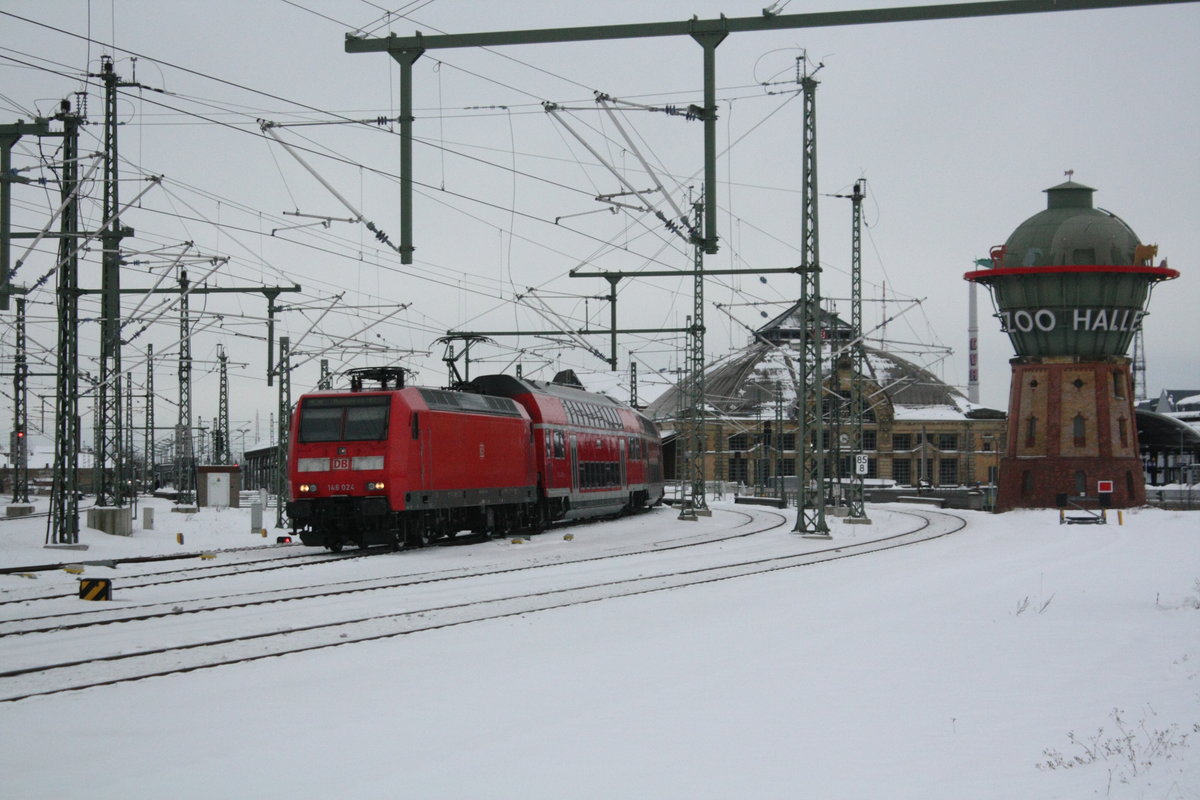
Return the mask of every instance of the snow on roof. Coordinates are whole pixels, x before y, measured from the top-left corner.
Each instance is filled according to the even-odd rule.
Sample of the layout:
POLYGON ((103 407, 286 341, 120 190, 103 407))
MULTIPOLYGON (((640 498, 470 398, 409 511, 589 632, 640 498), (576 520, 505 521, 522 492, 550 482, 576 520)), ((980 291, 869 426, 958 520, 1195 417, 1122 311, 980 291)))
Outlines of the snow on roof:
POLYGON ((945 405, 928 405, 924 406, 894 405, 894 419, 914 421, 920 420, 929 421, 961 421, 967 418, 962 410, 955 406, 945 405))
MULTIPOLYGON (((799 342, 785 340, 771 342, 760 339, 719 359, 705 371, 705 401, 721 415, 743 418, 772 413, 779 394, 785 408, 795 405, 802 355, 799 342)), ((914 418, 963 419, 966 413, 980 407, 969 403, 961 391, 939 379, 929 371, 894 354, 868 347, 866 351, 866 378, 880 385, 892 403, 908 407, 914 418)), ((679 388, 671 387, 648 406, 648 413, 655 419, 668 419, 677 415, 685 399, 679 388)))
POLYGON ((1151 399, 1140 405, 1151 410, 1163 413, 1200 410, 1200 390, 1194 389, 1163 389, 1157 399, 1151 399))

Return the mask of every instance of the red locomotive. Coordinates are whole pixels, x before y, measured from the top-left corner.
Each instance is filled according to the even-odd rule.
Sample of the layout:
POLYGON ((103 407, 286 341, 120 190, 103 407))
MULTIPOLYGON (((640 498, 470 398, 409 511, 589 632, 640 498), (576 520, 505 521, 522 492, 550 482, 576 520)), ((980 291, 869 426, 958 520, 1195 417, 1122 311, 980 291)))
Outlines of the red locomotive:
POLYGON ((463 530, 501 535, 509 531, 541 527, 555 520, 612 515, 660 503, 663 493, 661 441, 656 425, 642 414, 601 394, 589 393, 579 386, 494 375, 477 378, 458 391, 404 386, 400 369, 353 370, 350 392, 313 392, 300 397, 292 420, 288 465, 291 498, 286 510, 302 543, 338 551, 348 542, 363 547, 378 544, 419 546, 463 530), (363 389, 363 379, 381 382, 379 388, 363 389))

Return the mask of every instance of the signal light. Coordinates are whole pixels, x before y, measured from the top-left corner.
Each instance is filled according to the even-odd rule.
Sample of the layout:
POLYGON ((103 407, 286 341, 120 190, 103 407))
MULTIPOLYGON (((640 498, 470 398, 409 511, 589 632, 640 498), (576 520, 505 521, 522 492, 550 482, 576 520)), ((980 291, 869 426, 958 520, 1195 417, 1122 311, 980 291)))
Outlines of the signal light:
POLYGON ((292 543, 292 536, 276 536, 276 543, 292 543))

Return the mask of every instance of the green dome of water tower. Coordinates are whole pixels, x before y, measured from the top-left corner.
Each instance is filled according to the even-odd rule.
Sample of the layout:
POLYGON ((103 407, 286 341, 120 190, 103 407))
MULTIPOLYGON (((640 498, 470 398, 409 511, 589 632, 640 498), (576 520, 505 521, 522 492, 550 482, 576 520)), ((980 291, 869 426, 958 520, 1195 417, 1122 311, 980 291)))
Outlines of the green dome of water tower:
POLYGON ((1046 190, 1048 207, 1021 223, 1000 247, 991 249, 993 268, 972 273, 967 278, 990 286, 1003 330, 1007 332, 1018 356, 1052 356, 1105 357, 1126 355, 1145 314, 1151 284, 1178 274, 1152 265, 1158 248, 1142 244, 1133 230, 1118 215, 1093 207, 1094 189, 1071 180, 1046 190))
POLYGON ((1000 468, 997 508, 1054 506, 1065 496, 1106 500, 1117 507, 1144 503, 1144 482, 1137 448, 1129 349, 1136 332, 1141 329, 1153 284, 1179 276, 1163 262, 1154 266, 1158 246, 1143 244, 1131 227, 1115 214, 1093 206, 1094 189, 1071 180, 1047 189, 1047 207, 1019 224, 1003 245, 991 248, 991 267, 967 273, 964 278, 990 288, 997 316, 1013 347, 1007 447, 1000 468))

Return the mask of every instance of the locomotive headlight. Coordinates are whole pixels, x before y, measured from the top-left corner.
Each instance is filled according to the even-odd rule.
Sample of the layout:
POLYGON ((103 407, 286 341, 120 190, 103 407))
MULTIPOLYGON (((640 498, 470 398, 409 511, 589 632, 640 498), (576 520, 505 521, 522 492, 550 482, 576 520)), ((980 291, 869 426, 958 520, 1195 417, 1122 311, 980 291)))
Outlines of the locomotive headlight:
POLYGON ((381 491, 385 489, 385 483, 381 481, 379 482, 368 482, 366 485, 366 489, 369 491, 381 491))
POLYGON ((317 490, 317 484, 299 484, 297 488, 300 493, 303 494, 315 493, 317 490))

